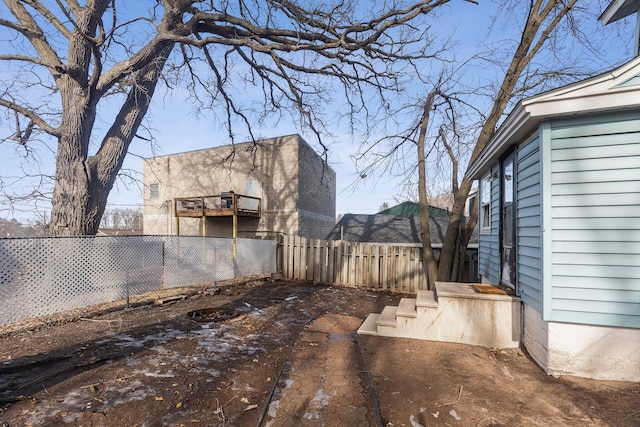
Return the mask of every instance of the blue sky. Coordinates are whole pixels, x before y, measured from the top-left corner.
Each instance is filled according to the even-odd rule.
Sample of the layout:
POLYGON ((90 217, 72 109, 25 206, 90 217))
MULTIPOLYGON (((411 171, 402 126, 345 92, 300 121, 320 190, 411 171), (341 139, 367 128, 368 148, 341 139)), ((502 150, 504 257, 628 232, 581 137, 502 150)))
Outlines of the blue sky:
MULTIPOLYGON (((158 146, 153 151, 144 140, 134 140, 124 167, 139 178, 142 170, 142 157, 162 155, 223 145, 229 142, 221 124, 211 115, 196 116, 189 98, 185 92, 177 90, 170 93, 157 93, 147 118, 147 124, 152 130, 158 146)), ((337 122, 329 155, 329 164, 337 173, 337 214, 352 213, 375 213, 384 202, 394 205, 396 196, 400 193, 400 179, 389 174, 374 173, 363 180, 359 179, 360 172, 354 166, 351 156, 357 153, 360 141, 357 135, 352 135, 337 122)), ((459 1, 442 9, 433 24, 434 33, 452 36, 452 45, 456 51, 456 59, 461 61, 477 52, 480 40, 484 49, 496 43, 516 37, 514 30, 517 26, 517 14, 495 23, 490 33, 491 17, 496 9, 495 3, 481 0, 481 7, 459 1)), ((53 174, 54 153, 48 141, 34 143, 33 158, 24 158, 25 149, 7 142, 0 144, 0 176, 4 185, 9 187, 13 193, 28 192, 33 184, 33 179, 24 179, 27 174, 53 174)), ((605 47, 611 65, 630 58, 631 35, 634 24, 628 19, 604 30, 604 37, 616 41, 605 47), (628 46, 621 42, 627 38, 628 46)), ((117 184, 110 195, 108 207, 133 207, 142 205, 141 185, 135 183, 127 185, 121 182, 117 184)), ((282 121, 254 129, 255 134, 264 137, 299 133, 311 143, 315 141, 314 137, 298 130, 293 122, 282 121)), ((6 199, 0 199, 0 216, 23 219, 39 215, 31 202, 10 205, 6 199)), ((464 77, 465 81, 482 85, 483 81, 490 82, 499 73, 496 69, 484 68, 480 63, 467 67, 464 77)), ((600 23, 595 20, 607 2, 597 0, 589 2, 592 18, 581 23, 585 33, 600 31, 600 23)), ((11 117, 1 116, 3 128, 11 126, 11 117)), ((590 58, 590 52, 572 52, 578 57, 590 58)), ((236 140, 243 141, 249 138, 240 130, 236 140)), ((48 210, 46 205, 39 205, 39 210, 48 210)))

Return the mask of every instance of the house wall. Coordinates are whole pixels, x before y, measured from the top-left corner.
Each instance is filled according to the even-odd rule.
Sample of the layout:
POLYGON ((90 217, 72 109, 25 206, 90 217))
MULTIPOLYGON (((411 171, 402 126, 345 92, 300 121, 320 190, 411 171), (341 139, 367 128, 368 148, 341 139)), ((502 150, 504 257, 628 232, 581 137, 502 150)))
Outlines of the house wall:
POLYGON ((543 320, 633 328, 640 328, 640 188, 640 110, 634 112, 592 116, 553 121, 543 131, 543 170, 546 170, 543 193, 544 213, 544 287, 543 320))
POLYGON ((500 180, 500 171, 497 164, 491 169, 491 176, 495 178, 490 182, 491 188, 491 204, 490 208, 491 216, 491 226, 489 232, 480 231, 479 235, 478 252, 479 273, 484 283, 499 283, 500 253, 499 231, 500 209, 500 190, 499 186, 500 180))
MULTIPOLYGON (((247 237, 259 230, 298 235, 300 228, 300 215, 299 154, 301 144, 309 149, 304 152, 309 163, 314 153, 298 135, 281 137, 259 141, 257 145, 245 143, 146 159, 144 163, 145 204, 144 209, 144 234, 175 234, 175 219, 173 215, 173 198, 213 195, 229 190, 244 195, 249 191, 262 199, 262 215, 260 219, 238 217, 239 237, 247 237), (150 199, 150 184, 158 184, 158 198, 150 199)), ((232 218, 208 218, 207 220, 207 235, 231 237, 232 218)), ((180 220, 180 235, 202 235, 202 218, 182 218, 180 220)), ((318 187, 316 197, 332 200, 335 212, 335 174, 329 169, 332 173, 334 186, 318 187)), ((325 237, 325 227, 317 229, 312 224, 305 226, 304 234, 310 237, 325 237)), ((301 178, 314 180, 313 169, 301 178)))
POLYGON ((522 301, 540 312, 542 311, 542 231, 541 180, 540 141, 539 135, 537 135, 519 147, 516 156, 516 213, 517 229, 516 233, 517 255, 517 289, 522 301))
POLYGON ((640 381, 640 329, 553 322, 543 321, 541 313, 530 306, 524 305, 524 321, 523 342, 530 356, 550 375, 571 375, 589 378, 622 381, 640 381))

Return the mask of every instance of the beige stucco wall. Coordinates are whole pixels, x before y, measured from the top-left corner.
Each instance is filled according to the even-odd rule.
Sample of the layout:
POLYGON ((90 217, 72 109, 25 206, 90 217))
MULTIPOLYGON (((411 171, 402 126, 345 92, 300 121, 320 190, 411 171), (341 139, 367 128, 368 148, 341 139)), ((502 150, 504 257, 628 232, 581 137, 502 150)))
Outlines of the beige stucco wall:
POLYGON ((298 231, 299 236, 324 239, 334 226, 336 222, 336 177, 334 172, 315 152, 309 145, 302 141, 299 146, 299 170, 298 174, 299 190, 299 199, 298 212, 299 216, 298 231))
MULTIPOLYGON (((257 231, 277 232, 310 237, 323 237, 334 223, 335 213, 335 173, 327 167, 322 177, 322 160, 297 134, 260 141, 256 144, 246 143, 144 159, 145 202, 144 211, 144 234, 176 234, 173 211, 173 198, 215 195, 228 191, 262 198, 262 215, 260 219, 240 217, 238 223, 239 237, 249 237, 257 231), (302 202, 309 208, 308 215, 301 214, 301 198, 316 198, 317 203, 302 202), (159 193, 157 199, 150 199, 150 184, 158 184, 159 193), (255 181, 253 188, 257 190, 256 194, 247 194, 248 181, 255 181), (306 220, 307 215, 316 219, 315 223, 306 220)), ((207 234, 213 236, 231 236, 231 218, 211 218, 207 219, 207 234)), ((202 218, 180 218, 180 235, 202 235, 202 218)))

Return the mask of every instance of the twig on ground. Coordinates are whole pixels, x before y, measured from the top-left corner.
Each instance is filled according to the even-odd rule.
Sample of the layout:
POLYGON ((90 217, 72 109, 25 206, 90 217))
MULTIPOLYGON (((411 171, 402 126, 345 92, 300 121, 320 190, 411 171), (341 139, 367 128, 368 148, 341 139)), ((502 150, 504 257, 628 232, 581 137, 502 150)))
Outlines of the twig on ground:
MULTIPOLYGON (((382 376, 385 380, 392 381, 392 382, 394 381, 380 372, 378 371, 369 371, 369 373, 378 375, 382 376)), ((360 371, 363 373, 367 373, 367 371, 360 371)))
POLYGON ((463 389, 463 385, 461 385, 459 389, 459 391, 457 399, 455 401, 443 404, 438 405, 438 407, 442 407, 452 405, 460 401, 463 389))
POLYGON ((46 394, 51 398, 51 395, 44 384, 42 384, 42 386, 46 394))
POLYGON ((477 427, 481 427, 484 425, 485 421, 489 421, 487 422, 491 423, 486 425, 490 425, 494 423, 501 425, 499 421, 496 418, 492 417, 486 417, 480 421, 476 426, 477 427))
POLYGON ((98 388, 96 387, 103 384, 103 382, 101 381, 93 384, 91 384, 84 386, 79 387, 82 389, 93 389, 91 390, 98 388))
POLYGON ((625 420, 631 420, 629 419, 639 420, 640 418, 640 410, 636 410, 634 411, 633 411, 625 417, 625 420))
POLYGON ((222 421, 222 425, 224 425, 226 421, 224 411, 222 406, 217 398, 215 398, 217 407, 214 411, 213 413, 218 416, 221 421, 222 421))

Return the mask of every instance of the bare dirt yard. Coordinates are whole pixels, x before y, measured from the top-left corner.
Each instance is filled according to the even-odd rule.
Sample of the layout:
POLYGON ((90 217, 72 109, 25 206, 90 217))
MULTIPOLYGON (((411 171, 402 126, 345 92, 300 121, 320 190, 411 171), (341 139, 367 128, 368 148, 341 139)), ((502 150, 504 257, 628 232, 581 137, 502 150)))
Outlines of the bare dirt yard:
POLYGON ((223 284, 217 293, 210 288, 178 290, 186 298, 161 304, 141 303, 127 310, 113 305, 67 313, 46 324, 36 322, 0 329, 0 426, 387 426, 640 426, 640 384, 588 380, 568 377, 555 378, 548 376, 520 350, 498 351, 465 345, 358 336, 354 333, 368 314, 400 299, 399 295, 260 278, 223 284))

